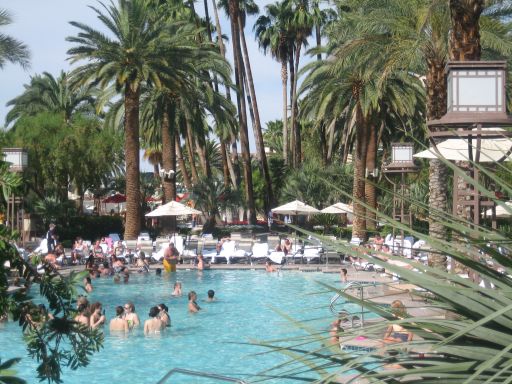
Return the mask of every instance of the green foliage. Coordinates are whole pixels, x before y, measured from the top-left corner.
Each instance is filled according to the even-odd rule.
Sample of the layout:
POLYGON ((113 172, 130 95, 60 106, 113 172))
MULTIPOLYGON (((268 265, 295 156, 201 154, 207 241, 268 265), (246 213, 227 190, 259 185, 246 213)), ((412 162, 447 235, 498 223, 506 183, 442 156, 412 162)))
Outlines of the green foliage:
POLYGON ((82 193, 87 189, 97 189, 112 173, 118 173, 123 162, 121 137, 119 133, 101 128, 100 121, 93 117, 77 116, 68 124, 60 113, 42 112, 32 116, 26 116, 19 119, 16 123, 16 127, 9 132, 8 137, 10 145, 23 147, 28 150, 29 160, 29 165, 26 177, 29 183, 39 196, 53 197, 59 201, 66 201, 69 181, 82 193))
POLYGON ((93 241, 110 233, 123 233, 123 227, 122 218, 118 216, 75 216, 73 217, 69 217, 64 220, 57 222, 58 226, 58 233, 61 241, 62 240, 74 241, 77 236, 93 241))
POLYGON ((225 187, 222 180, 214 177, 210 178, 203 177, 193 186, 191 199, 195 201, 196 205, 195 207, 200 210, 206 215, 207 219, 206 223, 203 226, 203 233, 211 233, 211 231, 214 227, 217 219, 220 219, 219 214, 220 211, 225 209, 238 207, 241 202, 241 196, 239 191, 235 191, 225 187))
MULTIPOLYGON (((470 278, 465 278, 440 268, 430 267, 402 257, 387 255, 392 260, 407 264, 413 268, 407 268, 373 258, 364 247, 354 247, 347 242, 338 242, 323 238, 323 244, 333 251, 364 259, 369 262, 376 262, 385 267, 386 272, 398 275, 404 281, 420 287, 425 291, 410 293, 427 303, 421 308, 432 310, 438 315, 413 314, 407 311, 398 314, 386 305, 382 304, 378 297, 374 301, 366 296, 362 302, 358 295, 343 291, 336 286, 319 282, 323 289, 360 305, 380 316, 381 320, 367 323, 361 328, 348 328, 340 335, 346 340, 353 340, 362 335, 369 339, 381 340, 388 326, 398 324, 415 335, 412 342, 397 344, 380 344, 375 351, 355 353, 332 346, 326 346, 326 340, 331 336, 321 329, 312 329, 303 323, 292 321, 309 334, 300 338, 267 342, 265 346, 271 349, 279 349, 292 358, 289 364, 284 364, 287 377, 301 380, 305 371, 314 371, 319 377, 318 383, 336 383, 350 375, 354 381, 365 380, 375 383, 405 382, 412 383, 509 383, 512 367, 510 350, 512 343, 512 278, 512 261, 509 256, 511 250, 509 236, 485 226, 475 226, 445 212, 441 223, 454 233, 456 241, 431 237, 422 232, 414 230, 384 214, 377 212, 379 221, 387 222, 391 229, 408 231, 416 238, 426 241, 431 250, 444 254, 464 267, 469 273, 470 278), (328 373, 324 367, 333 368, 328 373), (283 348, 283 341, 288 345, 283 348)), ((512 190, 500 177, 477 165, 482 173, 507 192, 512 190)), ((474 186, 486 196, 494 195, 475 182, 474 186)), ((417 206, 424 206, 420 200, 417 206)))
MULTIPOLYGON (((103 335, 101 330, 84 327, 74 321, 75 311, 73 306, 77 293, 76 289, 81 283, 87 272, 78 273, 74 272, 64 277, 49 265, 44 265, 45 274, 40 275, 32 264, 24 260, 10 243, 14 238, 10 230, 4 226, 0 226, 0 313, 11 315, 14 321, 18 322, 24 332, 29 355, 39 362, 37 370, 39 379, 58 383, 62 382, 61 373, 61 366, 67 366, 73 369, 85 366, 89 363, 90 356, 101 348, 103 340, 103 335), (38 286, 40 295, 47 301, 49 310, 53 318, 43 314, 24 290, 20 291, 13 295, 7 293, 8 281, 12 268, 25 280, 26 287, 33 285, 38 286), (10 268, 6 266, 6 261, 10 263, 10 268)), ((8 381, 3 377, 4 382, 16 383, 16 381, 8 381)))
MULTIPOLYGON (((18 64, 25 68, 29 67, 29 62, 30 54, 27 46, 21 42, 3 33, 0 33, 0 70, 4 67, 7 62, 18 64)), ((3 27, 12 23, 11 15, 4 9, 0 9, 0 26, 3 27)))
POLYGON ((24 384, 27 382, 22 379, 15 376, 16 371, 11 368, 21 360, 18 358, 14 358, 6 361, 2 363, 0 359, 0 384, 24 384))
POLYGON ((284 203, 297 199, 314 206, 318 208, 322 208, 334 203, 339 202, 346 199, 339 190, 331 188, 328 183, 331 183, 344 191, 348 191, 352 189, 352 177, 350 167, 347 166, 333 165, 325 167, 316 162, 306 162, 300 169, 292 171, 286 176, 283 187, 279 196, 279 202, 284 203))

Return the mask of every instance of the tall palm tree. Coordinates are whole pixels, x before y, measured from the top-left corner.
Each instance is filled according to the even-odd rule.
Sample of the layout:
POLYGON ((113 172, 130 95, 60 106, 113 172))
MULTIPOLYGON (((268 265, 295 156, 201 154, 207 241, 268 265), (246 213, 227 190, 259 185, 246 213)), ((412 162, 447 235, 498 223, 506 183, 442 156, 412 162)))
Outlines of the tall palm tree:
POLYGON ((294 55, 293 64, 294 62, 293 78, 291 86, 292 93, 291 106, 291 139, 292 147, 291 149, 293 158, 292 163, 294 167, 299 167, 301 160, 301 145, 300 124, 298 124, 298 94, 297 89, 299 73, 299 67, 301 51, 302 46, 307 47, 309 37, 312 33, 312 29, 315 21, 309 5, 309 0, 290 0, 292 10, 292 14, 290 22, 290 26, 294 39, 294 55))
POLYGON ((244 94, 244 85, 243 75, 244 69, 240 44, 240 35, 238 27, 238 22, 240 13, 238 0, 229 0, 228 4, 229 8, 231 31, 233 46, 233 52, 235 72, 235 80, 237 91, 237 104, 240 132, 240 140, 242 151, 243 170, 245 185, 245 201, 249 213, 248 217, 248 221, 251 225, 256 223, 256 216, 252 176, 252 171, 249 146, 246 110, 244 94))
MULTIPOLYGON (((370 0, 356 1, 348 0, 343 2, 346 9, 341 18, 330 26, 332 36, 344 44, 343 55, 350 55, 356 52, 363 56, 370 53, 372 47, 381 51, 381 55, 387 57, 382 73, 383 78, 396 69, 406 68, 411 71, 425 76, 425 86, 427 94, 427 120, 438 119, 446 113, 446 79, 444 71, 448 57, 448 38, 450 34, 450 21, 449 0, 392 0, 384 3, 378 0, 370 0)), ((431 160, 429 170, 429 230, 431 236, 440 239, 445 239, 447 235, 445 224, 447 208, 448 168, 439 160, 431 160)), ((482 26, 486 33, 482 43, 495 53, 510 54, 510 45, 494 16, 490 14, 482 26)), ((430 265, 444 266, 446 258, 439 254, 431 254, 429 260, 430 265)))
POLYGON ((125 239, 135 239, 140 231, 141 217, 139 170, 139 106, 141 87, 146 83, 160 89, 165 81, 172 79, 178 82, 186 73, 195 72, 193 61, 209 56, 209 52, 205 52, 190 44, 188 32, 178 28, 169 28, 170 21, 156 18, 146 0, 119 0, 116 6, 113 2, 108 6, 101 3, 101 9, 91 7, 111 35, 107 35, 83 23, 70 22, 81 31, 77 35, 66 39, 76 45, 68 51, 73 62, 84 60, 88 61, 72 73, 79 83, 97 83, 103 87, 113 84, 116 90, 123 95, 124 111, 127 211, 125 227, 125 239))
POLYGON ((290 43, 289 20, 291 16, 291 11, 287 3, 283 1, 270 4, 265 7, 266 14, 259 17, 254 26, 255 35, 259 45, 263 50, 265 54, 269 51, 274 59, 281 63, 281 74, 282 88, 283 108, 282 106, 283 116, 282 118, 283 124, 282 138, 283 158, 287 165, 289 160, 288 115, 287 111, 288 105, 287 99, 288 91, 288 71, 287 69, 289 58, 292 54, 292 48, 290 43))
MULTIPOLYGON (((29 67, 30 53, 27 46, 21 42, 5 34, 0 33, 0 70, 5 66, 6 62, 10 62, 14 64, 18 64, 25 68, 29 67)), ((8 25, 12 23, 12 19, 9 13, 4 9, 0 9, 0 27, 8 25)))
MULTIPOLYGON (((250 59, 245 36, 245 30, 246 20, 248 15, 255 15, 259 13, 259 9, 256 3, 252 0, 246 0, 242 1, 238 0, 239 11, 238 20, 234 21, 239 34, 241 51, 240 63, 242 63, 244 86, 247 93, 247 101, 251 118, 257 154, 257 158, 264 177, 264 183, 266 191, 265 210, 265 215, 273 201, 272 185, 263 139, 262 128, 259 111, 257 98, 255 90, 250 59)), ((226 12, 230 18, 229 8, 229 4, 227 0, 222 0, 218 3, 226 12)))

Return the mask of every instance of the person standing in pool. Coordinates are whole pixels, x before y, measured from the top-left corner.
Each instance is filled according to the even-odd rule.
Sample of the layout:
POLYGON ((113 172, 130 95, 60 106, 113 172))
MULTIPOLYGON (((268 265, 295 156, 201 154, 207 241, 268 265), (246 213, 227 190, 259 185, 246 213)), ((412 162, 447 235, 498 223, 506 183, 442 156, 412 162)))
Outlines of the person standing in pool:
POLYGON ((127 320, 128 324, 130 330, 140 325, 140 321, 138 316, 135 310, 134 304, 130 301, 128 301, 124 306, 125 315, 124 316, 125 320, 127 320))
POLYGON ((188 301, 189 299, 188 307, 188 311, 192 313, 196 313, 200 311, 201 309, 199 305, 198 305, 196 301, 197 299, 197 295, 195 291, 190 291, 188 295, 188 301))
POLYGON ((144 334, 147 335, 151 333, 159 333, 164 329, 164 325, 162 321, 158 316, 159 316, 159 312, 158 307, 152 307, 149 312, 149 315, 150 319, 146 320, 144 324, 144 334))
POLYGON ((168 272, 175 272, 179 253, 175 246, 173 242, 171 242, 164 252, 164 266, 168 272))
POLYGON ((114 331, 122 331, 126 332, 129 331, 128 321, 124 318, 124 310, 122 306, 117 306, 116 309, 116 317, 111 320, 109 328, 111 332, 114 331))
POLYGON ((347 269, 343 268, 342 268, 340 272, 341 282, 343 283, 347 283, 348 281, 348 276, 347 278, 348 273, 347 269))
POLYGON ((163 304, 159 304, 157 308, 159 309, 159 315, 160 321, 161 319, 164 325, 164 326, 169 327, 171 326, 171 321, 170 317, 168 313, 168 308, 165 304, 161 303, 163 304))
POLYGON ((177 281, 178 282, 175 282, 173 291, 171 295, 176 297, 181 296, 182 296, 182 286, 181 282, 177 281))
POLYGON ((92 287, 91 277, 87 276, 86 278, 85 276, 84 282, 85 286, 85 290, 89 293, 93 291, 93 285, 92 287))

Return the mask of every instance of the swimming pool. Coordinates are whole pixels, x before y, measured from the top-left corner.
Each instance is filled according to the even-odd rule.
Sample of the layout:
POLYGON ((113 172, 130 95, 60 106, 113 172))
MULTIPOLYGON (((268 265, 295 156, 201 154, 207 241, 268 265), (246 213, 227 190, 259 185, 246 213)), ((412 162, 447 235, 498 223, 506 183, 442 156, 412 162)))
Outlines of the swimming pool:
MULTIPOLYGON (((65 384, 89 383, 155 383, 172 368, 183 368, 245 378, 283 362, 286 358, 276 353, 257 355, 263 348, 242 344, 252 339, 266 340, 284 338, 301 332, 271 308, 278 308, 296 319, 314 319, 307 324, 318 329, 327 329, 332 318, 329 309, 329 303, 332 293, 321 293, 322 289, 314 280, 320 280, 328 283, 339 284, 338 274, 306 273, 285 271, 280 275, 266 273, 262 271, 229 271, 211 270, 202 272, 181 270, 171 275, 132 275, 128 284, 113 284, 111 277, 93 280, 94 290, 89 296, 89 301, 102 301, 108 319, 113 318, 115 305, 122 305, 129 300, 133 302, 142 322, 148 318, 149 308, 162 302, 168 306, 173 326, 163 334, 146 338, 139 330, 126 336, 110 335, 106 328, 104 348, 93 356, 89 366, 75 371, 64 369, 63 378, 65 384), (186 293, 194 289, 198 294, 198 303, 205 310, 193 315, 188 313, 186 293), (184 295, 178 298, 171 298, 172 287, 177 280, 182 282, 184 295), (203 302, 209 289, 213 289, 219 301, 211 303, 203 302)), ((36 363, 26 356, 26 350, 19 327, 12 322, 0 326, 0 357, 4 360, 14 357, 24 357, 16 367, 18 374, 30 383, 38 382, 35 373, 36 363)), ((175 375, 168 381, 174 383, 219 383, 213 380, 175 375)), ((269 382, 287 383, 280 379, 269 382)))

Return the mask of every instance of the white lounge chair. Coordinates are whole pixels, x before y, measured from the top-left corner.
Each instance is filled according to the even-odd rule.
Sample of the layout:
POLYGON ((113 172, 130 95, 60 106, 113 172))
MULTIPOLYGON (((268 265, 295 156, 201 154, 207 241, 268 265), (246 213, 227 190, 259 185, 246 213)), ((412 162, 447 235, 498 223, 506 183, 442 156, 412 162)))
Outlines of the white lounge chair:
POLYGON ((257 261, 259 260, 268 258, 269 254, 269 244, 267 243, 256 243, 252 245, 251 265, 253 262, 253 260, 257 261))

